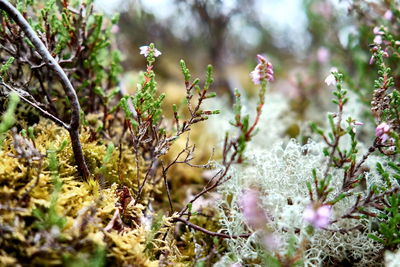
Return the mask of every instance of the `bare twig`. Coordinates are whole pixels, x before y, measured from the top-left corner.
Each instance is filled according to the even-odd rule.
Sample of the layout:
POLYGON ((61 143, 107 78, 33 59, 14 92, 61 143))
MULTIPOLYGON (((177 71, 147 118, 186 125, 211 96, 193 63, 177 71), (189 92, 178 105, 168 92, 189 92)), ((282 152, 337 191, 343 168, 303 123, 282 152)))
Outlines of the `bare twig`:
POLYGON ((50 119, 57 124, 64 128, 68 130, 70 129, 70 126, 44 109, 39 106, 39 105, 28 92, 18 89, 14 88, 7 84, 3 82, 0 82, 0 85, 4 86, 7 90, 12 91, 18 94, 18 95, 22 100, 35 108, 42 113, 43 116, 50 119), (32 100, 32 101, 27 98, 29 96, 32 100))
POLYGON ((163 178, 165 187, 167 192, 168 199, 170 207, 171 214, 172 214, 174 209, 173 206, 171 198, 169 186, 167 180, 167 175, 166 177, 167 171, 164 166, 163 162, 161 160, 162 174, 163 178))
POLYGON ((56 60, 52 56, 46 47, 20 12, 11 4, 5 0, 0 0, 0 8, 7 13, 10 18, 14 20, 17 25, 19 26, 36 49, 39 54, 50 69, 55 73, 61 84, 71 104, 71 110, 72 112, 68 132, 69 130, 73 150, 76 162, 81 175, 86 179, 91 175, 86 164, 79 137, 80 115, 80 105, 75 90, 67 76, 56 60))

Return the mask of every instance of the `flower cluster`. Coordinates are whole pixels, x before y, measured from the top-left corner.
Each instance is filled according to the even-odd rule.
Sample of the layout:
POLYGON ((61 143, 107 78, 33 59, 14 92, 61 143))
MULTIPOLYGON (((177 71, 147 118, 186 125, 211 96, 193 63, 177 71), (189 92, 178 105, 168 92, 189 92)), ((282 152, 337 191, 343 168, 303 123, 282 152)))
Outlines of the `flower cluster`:
POLYGON ((390 130, 391 126, 384 122, 383 122, 377 126, 375 130, 375 136, 379 138, 381 142, 385 142, 389 139, 389 135, 388 134, 390 130))
POLYGON ((152 52, 153 52, 154 57, 157 57, 161 55, 162 53, 158 50, 155 48, 151 48, 151 46, 142 46, 138 49, 140 49, 140 54, 145 55, 143 56, 148 57, 149 53, 152 52))
POLYGON ((252 80, 255 84, 259 84, 263 81, 273 81, 274 77, 273 67, 271 63, 267 61, 265 57, 261 55, 257 55, 258 63, 258 64, 255 68, 250 74, 252 80))

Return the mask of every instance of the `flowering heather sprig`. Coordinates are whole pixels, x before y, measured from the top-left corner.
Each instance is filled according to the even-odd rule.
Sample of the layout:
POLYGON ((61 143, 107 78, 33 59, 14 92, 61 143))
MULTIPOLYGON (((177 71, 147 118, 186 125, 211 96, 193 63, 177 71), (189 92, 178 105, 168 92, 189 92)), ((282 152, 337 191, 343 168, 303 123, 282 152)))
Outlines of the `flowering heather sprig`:
POLYGON ((150 46, 142 46, 138 49, 140 49, 140 54, 145 55, 143 56, 148 57, 151 52, 152 52, 154 57, 157 57, 161 55, 162 53, 154 47, 154 44, 153 46, 149 45, 150 46))
POLYGON ((378 122, 385 121, 391 124, 391 117, 396 118, 397 116, 395 111, 391 109, 391 97, 393 94, 388 93, 394 85, 394 77, 392 77, 392 71, 390 67, 386 65, 384 58, 389 56, 387 52, 383 50, 380 46, 375 46, 370 50, 373 54, 371 58, 373 63, 375 61, 377 66, 379 70, 378 72, 379 78, 375 80, 374 85, 375 89, 373 93, 373 97, 371 103, 371 110, 378 122))
POLYGON ((331 206, 329 205, 310 204, 310 205, 306 207, 303 214, 303 218, 306 222, 310 223, 313 227, 318 228, 323 228, 327 227, 330 223, 330 218, 332 214, 331 206))
POLYGON ((233 142, 229 145, 234 147, 236 152, 239 156, 237 161, 238 163, 242 162, 244 152, 246 148, 246 143, 249 142, 254 134, 254 131, 259 121, 265 101, 265 96, 267 88, 267 82, 274 80, 273 73, 273 67, 271 63, 267 61, 265 57, 261 55, 257 55, 258 63, 254 70, 249 74, 255 84, 260 84, 260 90, 258 95, 259 99, 256 109, 257 114, 254 121, 251 125, 249 115, 242 116, 241 112, 242 108, 241 100, 241 96, 237 88, 235 91, 235 95, 236 99, 234 105, 235 121, 230 123, 237 128, 241 131, 237 140, 237 144, 233 145, 233 142))
POLYGON ((160 121, 162 117, 162 111, 161 106, 166 94, 158 94, 157 83, 156 83, 153 63, 155 62, 155 51, 158 51, 152 42, 149 46, 140 48, 141 52, 145 53, 147 62, 147 66, 146 71, 143 75, 143 82, 139 85, 135 94, 131 96, 127 95, 122 98, 119 105, 123 110, 128 121, 130 121, 131 125, 135 128, 142 122, 148 122, 156 126, 160 121), (132 103, 132 107, 128 106, 130 101, 132 103))
POLYGON ((257 54, 258 63, 254 70, 250 73, 252 80, 255 84, 259 84, 263 81, 272 81, 274 80, 273 71, 273 67, 271 63, 267 61, 267 59, 263 56, 259 54, 258 56, 257 54))

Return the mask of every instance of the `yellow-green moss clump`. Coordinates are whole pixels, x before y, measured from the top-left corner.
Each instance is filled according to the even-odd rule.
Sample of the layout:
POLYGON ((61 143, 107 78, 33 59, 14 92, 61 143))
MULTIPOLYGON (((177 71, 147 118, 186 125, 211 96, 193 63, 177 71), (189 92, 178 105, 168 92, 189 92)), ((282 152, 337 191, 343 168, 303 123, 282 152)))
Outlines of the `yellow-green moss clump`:
MULTIPOLYGON (((163 211, 166 202, 163 182, 160 178, 157 183, 149 182, 144 186, 141 199, 135 205, 135 199, 138 186, 138 173, 142 182, 147 168, 144 162, 139 163, 144 166, 137 172, 135 155, 132 149, 124 145, 117 148, 112 144, 95 137, 91 131, 82 129, 81 140, 86 159, 92 175, 86 182, 79 177, 67 131, 44 119, 27 131, 11 130, 6 137, 0 152, 0 266, 14 266, 18 265, 43 266, 63 265, 68 266, 186 266, 196 259, 203 258, 216 248, 212 238, 181 225, 177 227, 171 224, 168 210, 163 211), (159 211, 154 215, 151 206, 159 211), (201 252, 197 246, 202 246, 201 252)), ((192 218, 198 225, 218 231, 217 215, 211 209, 202 211, 212 217, 200 216, 192 218)), ((174 185, 179 182, 175 176, 181 177, 185 175, 185 170, 174 169, 174 185)), ((176 203, 184 203, 188 194, 178 194, 174 199, 176 203)), ((171 152, 180 148, 179 144, 171 152)))
POLYGON ((107 261, 117 266, 158 266, 158 261, 154 260, 146 250, 147 234, 144 224, 140 223, 144 206, 140 204, 135 205, 131 190, 136 188, 136 172, 134 156, 129 150, 124 150, 120 159, 119 151, 98 141, 91 140, 89 132, 83 132, 81 138, 87 161, 94 176, 86 182, 78 178, 67 132, 46 120, 42 120, 33 130, 33 138, 24 137, 16 133, 7 136, 0 154, 0 265, 11 266, 28 263, 32 266, 58 265, 62 264, 70 266, 103 266, 107 261), (55 162, 51 163, 48 154, 55 154, 55 162), (56 164, 56 171, 53 170, 51 164, 56 164))

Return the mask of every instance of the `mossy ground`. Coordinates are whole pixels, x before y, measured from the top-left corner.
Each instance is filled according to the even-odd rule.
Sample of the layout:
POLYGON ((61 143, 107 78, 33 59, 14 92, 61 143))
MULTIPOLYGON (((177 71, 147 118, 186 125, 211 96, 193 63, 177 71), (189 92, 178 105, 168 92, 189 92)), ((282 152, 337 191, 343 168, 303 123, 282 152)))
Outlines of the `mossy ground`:
MULTIPOLYGON (((217 254, 218 241, 182 227, 172 227, 167 220, 168 212, 162 208, 167 207, 162 180, 158 184, 148 183, 145 187, 142 199, 136 205, 134 200, 137 187, 137 178, 136 161, 132 150, 123 144, 121 154, 118 148, 111 150, 103 139, 94 140, 89 130, 82 130, 81 137, 83 148, 92 177, 84 182, 78 175, 67 131, 42 118, 39 123, 33 127, 33 136, 22 138, 27 142, 32 142, 41 155, 40 159, 21 158, 17 153, 11 132, 7 136, 0 154, 0 265, 7 266, 25 265, 36 266, 64 265, 69 266, 101 266, 105 264, 115 266, 135 266, 184 265, 212 251, 217 254), (49 153, 55 153, 58 164, 58 173, 51 172, 48 157, 49 153), (55 176, 61 183, 61 190, 56 193, 55 176), (159 211, 153 213, 145 206, 150 203, 159 211), (196 248, 197 244, 205 245, 201 252, 196 248), (162 236, 167 232, 166 239, 162 236)), ((171 177, 171 186, 177 188, 179 184, 198 183, 201 170, 187 172, 185 168, 175 168, 171 177)), ((211 230, 218 230, 217 219, 199 215, 194 222, 211 230)), ((183 203, 188 194, 178 190, 173 203, 183 203)), ((215 212, 210 208, 202 213, 215 216, 215 212)), ((172 152, 181 147, 179 141, 172 152)), ((174 155, 167 155, 164 160, 167 160, 174 155)))

